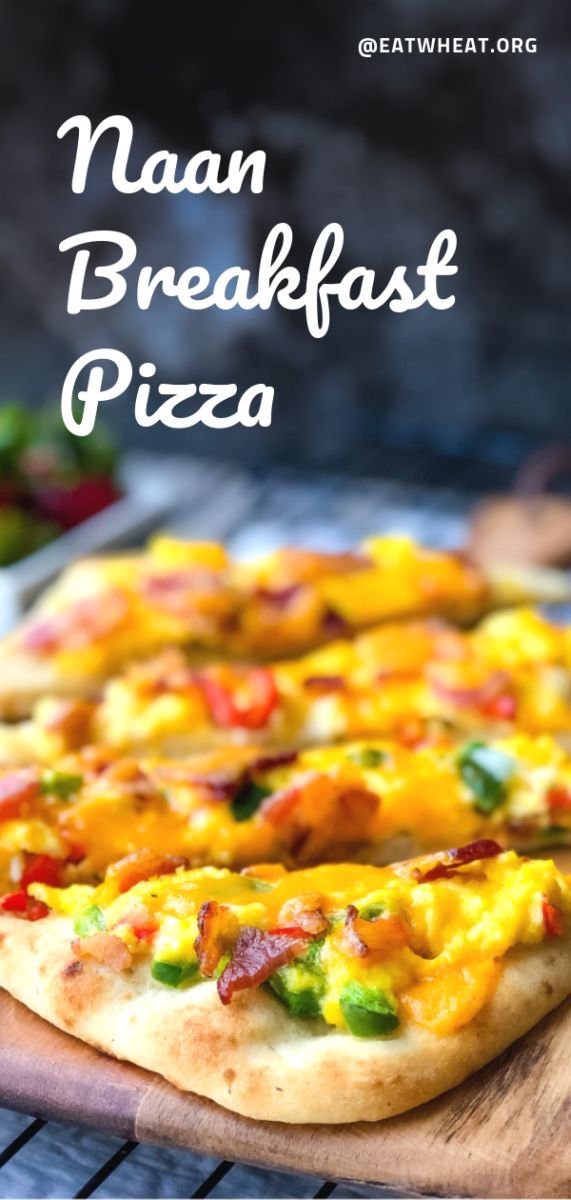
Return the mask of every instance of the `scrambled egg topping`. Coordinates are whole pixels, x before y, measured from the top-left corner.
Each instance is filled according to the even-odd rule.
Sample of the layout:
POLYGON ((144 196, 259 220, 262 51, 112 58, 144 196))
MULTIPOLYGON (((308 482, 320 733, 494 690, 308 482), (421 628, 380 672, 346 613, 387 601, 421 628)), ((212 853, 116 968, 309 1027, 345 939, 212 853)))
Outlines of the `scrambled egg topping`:
POLYGON ((289 866, 345 858, 388 860, 409 851, 397 841, 405 836, 426 852, 490 835, 506 846, 529 847, 568 841, 571 834, 571 756, 548 736, 535 738, 519 733, 494 741, 467 740, 457 745, 444 741, 411 749, 399 743, 378 739, 267 756, 254 747, 229 747, 185 760, 117 760, 94 748, 67 758, 54 770, 27 769, 0 774, 0 876, 4 889, 17 886, 34 856, 51 856, 61 865, 61 882, 99 878, 111 862, 144 847, 160 854, 183 854, 193 867, 208 863, 239 868, 255 861, 281 861, 289 866))
POLYGON ((288 874, 282 868, 260 867, 240 876, 223 869, 207 868, 142 880, 126 890, 120 872, 111 872, 98 888, 78 886, 60 890, 35 883, 31 893, 59 913, 75 918, 75 954, 106 961, 101 952, 106 937, 129 958, 115 962, 116 970, 146 961, 156 986, 193 986, 207 975, 217 977, 220 996, 227 1003, 227 981, 240 973, 244 929, 251 942, 253 929, 272 935, 264 942, 266 958, 278 938, 281 957, 277 969, 253 970, 250 959, 240 988, 265 982, 293 1015, 317 1018, 359 1036, 387 1036, 412 1021, 443 1036, 472 1020, 493 995, 506 956, 513 947, 537 945, 546 938, 561 936, 571 909, 571 887, 552 861, 519 859, 514 852, 500 853, 493 843, 478 843, 471 853, 492 855, 460 864, 454 851, 386 868, 349 865, 325 865, 288 874), (217 953, 206 971, 204 953, 213 901, 218 923, 212 932, 217 953), (320 922, 301 944, 299 940, 307 914, 320 922), (289 939, 298 939, 294 956, 288 960, 281 947, 289 939))
POLYGON ((341 625, 354 631, 387 618, 415 613, 450 612, 460 616, 473 615, 488 603, 488 586, 478 570, 452 554, 426 550, 402 536, 371 538, 355 552, 335 554, 286 548, 250 563, 230 559, 223 547, 215 543, 185 543, 162 535, 153 540, 144 554, 105 559, 88 559, 67 570, 20 632, 19 640, 29 652, 54 659, 61 674, 105 676, 133 658, 147 657, 167 645, 188 644, 238 655, 267 656, 269 645, 275 654, 295 654, 330 639, 341 625))

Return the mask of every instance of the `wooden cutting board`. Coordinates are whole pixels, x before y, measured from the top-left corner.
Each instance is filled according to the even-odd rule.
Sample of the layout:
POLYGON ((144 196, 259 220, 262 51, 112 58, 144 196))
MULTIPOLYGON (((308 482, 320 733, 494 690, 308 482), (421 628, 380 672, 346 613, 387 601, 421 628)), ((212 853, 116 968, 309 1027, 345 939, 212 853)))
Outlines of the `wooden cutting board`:
MULTIPOLYGON (((56 1030, 2 993, 0 997, 0 1103, 41 1116, 86 1123, 118 1136, 194 1150, 200 1153, 334 1179, 379 1183, 414 1192, 467 1197, 571 1197, 571 1003, 566 1003, 493 1063, 445 1096, 405 1115, 384 1122, 336 1127, 287 1125, 252 1121, 234 1115, 208 1101, 182 1094, 155 1075, 107 1057, 56 1030)), ((561 866, 571 870, 571 852, 559 856, 561 866)))

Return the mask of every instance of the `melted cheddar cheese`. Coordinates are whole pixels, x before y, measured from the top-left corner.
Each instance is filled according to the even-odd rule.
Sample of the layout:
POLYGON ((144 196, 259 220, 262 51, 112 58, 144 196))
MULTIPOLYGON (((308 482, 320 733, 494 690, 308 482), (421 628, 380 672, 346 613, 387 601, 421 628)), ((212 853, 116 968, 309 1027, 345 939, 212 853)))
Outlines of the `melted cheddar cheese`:
POLYGON ((228 914, 216 930, 231 930, 224 946, 221 942, 206 974, 219 975, 218 990, 224 998, 224 974, 240 963, 240 932, 262 930, 283 941, 300 937, 292 914, 320 913, 321 927, 304 941, 291 961, 240 986, 251 986, 266 979, 286 1006, 297 1015, 311 1015, 361 1036, 397 1032, 400 1025, 415 1021, 443 1037, 473 1019, 494 993, 506 955, 516 946, 536 946, 549 936, 560 936, 571 911, 571 887, 551 861, 519 859, 513 852, 500 853, 488 842, 487 857, 476 858, 461 866, 455 858, 444 877, 432 879, 429 874, 444 856, 434 856, 387 868, 335 864, 290 873, 262 868, 241 876, 222 869, 178 870, 173 874, 145 879, 122 891, 121 877, 111 871, 99 888, 75 887, 62 890, 32 884, 31 893, 58 913, 75 917, 75 952, 80 956, 101 956, 101 932, 126 945, 130 963, 148 961, 155 982, 164 978, 165 968, 177 971, 180 986, 199 982, 203 975, 204 907, 228 914), (359 929, 356 943, 350 927, 359 929))
POLYGON ((238 868, 259 861, 277 861, 292 866, 342 857, 386 861, 407 852, 410 841, 426 852, 490 835, 509 847, 545 846, 571 838, 571 758, 552 738, 517 735, 492 741, 438 742, 411 749, 398 742, 372 740, 266 756, 254 747, 231 747, 180 761, 118 759, 94 749, 63 759, 55 772, 28 769, 0 774, 0 873, 4 887, 17 886, 31 857, 46 854, 62 862, 64 880, 99 878, 111 862, 140 849, 185 856, 192 866, 211 864, 238 868), (14 803, 22 778, 37 782, 21 804, 14 803))

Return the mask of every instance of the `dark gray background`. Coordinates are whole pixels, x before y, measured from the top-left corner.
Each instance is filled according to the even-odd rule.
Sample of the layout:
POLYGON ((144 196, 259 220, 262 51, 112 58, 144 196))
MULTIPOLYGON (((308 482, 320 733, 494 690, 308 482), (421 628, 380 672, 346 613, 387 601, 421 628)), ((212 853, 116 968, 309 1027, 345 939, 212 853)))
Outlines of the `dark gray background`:
POLYGON ((276 389, 274 422, 268 431, 138 430, 131 399, 116 400, 107 410, 124 442, 189 450, 250 464, 271 461, 438 481, 453 460, 456 481, 471 487, 509 483, 515 464, 538 443, 570 437, 571 157, 571 8, 557 0, 480 0, 477 9, 451 1, 308 0, 297 2, 134 0, 4 0, 0 7, 0 323, 1 395, 33 405, 58 396, 67 367, 84 350, 107 344, 126 351, 135 363, 152 358, 162 379, 272 383, 276 389), (343 268, 363 263, 386 275, 400 262, 416 267, 439 229, 452 226, 458 234, 456 305, 449 311, 335 313, 329 336, 317 342, 308 335, 301 313, 189 312, 170 299, 141 314, 132 302, 71 318, 65 312, 70 257, 58 254, 58 240, 82 229, 108 227, 131 233, 138 242, 141 263, 206 264, 214 274, 231 264, 255 265, 265 234, 278 219, 292 223, 302 265, 320 228, 330 220, 342 221, 347 236, 343 268), (269 156, 262 196, 120 196, 110 187, 110 152, 100 143, 85 196, 74 196, 69 186, 75 139, 56 140, 58 124, 77 111, 95 120, 112 112, 124 112, 136 123, 138 160, 163 147, 188 156, 200 149, 264 148, 269 156), (367 34, 536 35, 537 55, 358 57, 357 40, 367 34))

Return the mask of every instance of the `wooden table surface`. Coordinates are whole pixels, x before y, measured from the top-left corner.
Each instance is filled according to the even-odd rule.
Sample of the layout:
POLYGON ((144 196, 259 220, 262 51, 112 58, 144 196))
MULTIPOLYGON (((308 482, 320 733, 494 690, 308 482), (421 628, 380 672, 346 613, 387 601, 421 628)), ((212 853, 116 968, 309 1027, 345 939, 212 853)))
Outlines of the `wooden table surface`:
MULTIPOLYGON (((505 1197, 566 1197, 570 1195, 571 1173, 571 1079, 568 1060, 571 1043, 571 1003, 563 1005, 499 1058, 451 1092, 418 1109, 388 1121, 334 1127, 289 1125, 253 1121, 232 1114, 211 1102, 179 1092, 160 1078, 127 1063, 120 1063, 59 1032, 4 994, 0 996, 0 1101, 7 1105, 57 1120, 78 1121, 123 1138, 188 1149, 207 1156, 219 1156, 279 1169, 295 1169, 308 1175, 386 1185, 399 1189, 450 1196, 505 1197)), ((558 854, 561 867, 571 871, 571 850, 558 854)))

